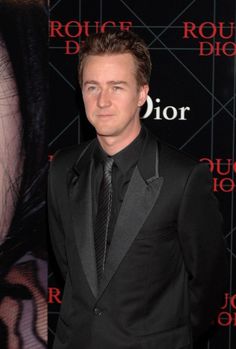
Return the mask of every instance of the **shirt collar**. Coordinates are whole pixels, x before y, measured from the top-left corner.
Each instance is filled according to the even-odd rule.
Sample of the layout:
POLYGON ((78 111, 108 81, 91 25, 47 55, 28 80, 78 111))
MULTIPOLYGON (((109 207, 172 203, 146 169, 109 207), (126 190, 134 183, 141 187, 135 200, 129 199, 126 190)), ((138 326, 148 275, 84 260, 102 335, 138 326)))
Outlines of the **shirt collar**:
MULTIPOLYGON (((146 133, 144 127, 141 127, 141 129, 138 135, 130 144, 120 151, 112 156, 116 165, 123 174, 127 173, 127 171, 137 163, 142 149, 146 133)), ((98 141, 97 142, 97 146, 95 149, 94 155, 95 165, 96 166, 100 163, 105 161, 108 155, 106 153, 102 148, 98 141)))

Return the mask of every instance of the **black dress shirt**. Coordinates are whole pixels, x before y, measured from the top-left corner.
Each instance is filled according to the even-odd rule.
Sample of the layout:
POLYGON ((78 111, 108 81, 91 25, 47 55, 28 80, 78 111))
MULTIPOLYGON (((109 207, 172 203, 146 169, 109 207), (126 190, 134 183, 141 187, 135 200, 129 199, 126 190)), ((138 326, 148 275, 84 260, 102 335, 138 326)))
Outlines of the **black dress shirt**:
MULTIPOLYGON (((142 150, 146 133, 145 129, 142 127, 140 132, 138 136, 126 147, 119 152, 113 155, 112 157, 114 160, 112 171, 112 205, 111 214, 108 231, 107 248, 109 248, 111 242, 114 229, 121 205, 123 200, 129 183, 134 169, 138 161, 140 154, 142 150)), ((94 179, 93 184, 93 219, 94 225, 97 212, 98 197, 103 175, 103 163, 108 155, 105 152, 97 141, 94 152, 94 162, 93 173, 92 178, 94 179)))

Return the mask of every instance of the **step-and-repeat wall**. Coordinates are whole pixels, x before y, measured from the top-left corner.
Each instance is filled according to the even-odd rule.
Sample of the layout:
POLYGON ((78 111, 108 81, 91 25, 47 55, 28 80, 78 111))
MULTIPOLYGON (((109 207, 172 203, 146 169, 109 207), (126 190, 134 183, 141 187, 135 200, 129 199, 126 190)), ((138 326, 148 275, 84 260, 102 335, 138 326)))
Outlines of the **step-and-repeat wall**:
MULTIPOLYGON (((227 246, 229 269, 228 285, 225 291, 225 300, 221 308, 215 325, 216 329, 212 338, 201 348, 216 349, 228 349, 235 348, 236 342, 233 335, 236 330, 236 236, 236 217, 235 213, 236 171, 235 153, 236 123, 236 31, 235 27, 236 15, 236 0, 212 0, 208 1, 192 0, 173 1, 97 0, 50 0, 50 61, 51 125, 49 135, 49 160, 56 150, 94 137, 94 131, 87 123, 77 79, 77 64, 81 46, 86 37, 95 32, 105 31, 112 26, 121 30, 133 30, 143 37, 149 48, 153 64, 153 70, 148 99, 142 111, 142 122, 163 140, 192 155, 200 161, 208 163, 213 176, 213 190, 219 199, 221 210, 224 217, 224 235, 227 246)), ((63 284, 52 253, 50 253, 49 268, 49 342, 48 349, 52 346, 61 301, 63 284)))

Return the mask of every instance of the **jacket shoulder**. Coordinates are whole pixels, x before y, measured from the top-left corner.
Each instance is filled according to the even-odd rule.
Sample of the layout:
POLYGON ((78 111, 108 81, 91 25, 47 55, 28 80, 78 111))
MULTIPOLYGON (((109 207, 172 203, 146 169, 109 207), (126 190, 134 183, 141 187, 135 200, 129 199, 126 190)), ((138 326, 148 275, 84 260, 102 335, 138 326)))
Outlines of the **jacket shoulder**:
POLYGON ((80 144, 68 147, 58 150, 53 156, 53 158, 51 162, 50 170, 51 172, 54 168, 57 172, 60 171, 64 171, 72 167, 73 165, 77 160, 89 146, 93 141, 94 140, 91 140, 80 144))
POLYGON ((192 168, 193 167, 199 163, 199 161, 189 154, 186 153, 178 149, 173 146, 158 140, 160 152, 160 159, 163 163, 164 164, 168 164, 169 166, 178 167, 184 169, 192 168))
POLYGON ((162 140, 149 129, 146 128, 149 139, 153 140, 157 143, 158 147, 159 161, 159 165, 163 168, 168 167, 168 169, 175 168, 180 168, 185 169, 192 168, 199 163, 199 161, 189 154, 188 154, 183 151, 178 149, 172 145, 162 140))
POLYGON ((204 163, 199 162, 199 160, 181 150, 180 150, 164 141, 149 131, 149 136, 154 137, 158 145, 159 161, 159 169, 160 175, 174 183, 178 183, 182 186, 184 186, 186 182, 191 175, 194 171, 196 169, 204 168, 204 173, 209 172, 208 165, 204 163))

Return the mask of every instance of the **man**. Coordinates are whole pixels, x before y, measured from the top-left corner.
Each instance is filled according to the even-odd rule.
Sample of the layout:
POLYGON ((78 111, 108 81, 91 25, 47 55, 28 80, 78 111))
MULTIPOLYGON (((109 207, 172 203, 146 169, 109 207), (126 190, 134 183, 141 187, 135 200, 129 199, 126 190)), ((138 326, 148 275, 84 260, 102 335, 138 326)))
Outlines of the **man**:
POLYGON ((212 194, 211 181, 207 165, 198 163, 161 142, 141 125, 139 115, 141 106, 146 102, 151 66, 148 49, 141 39, 131 32, 108 32, 90 36, 81 52, 79 70, 79 79, 88 120, 96 129, 97 137, 90 142, 61 151, 56 155, 50 169, 49 188, 49 216, 52 241, 58 262, 65 279, 65 286, 54 349, 180 349, 192 347, 192 339, 204 333, 213 319, 221 301, 224 287, 225 252, 221 232, 221 219, 216 200, 212 194))

